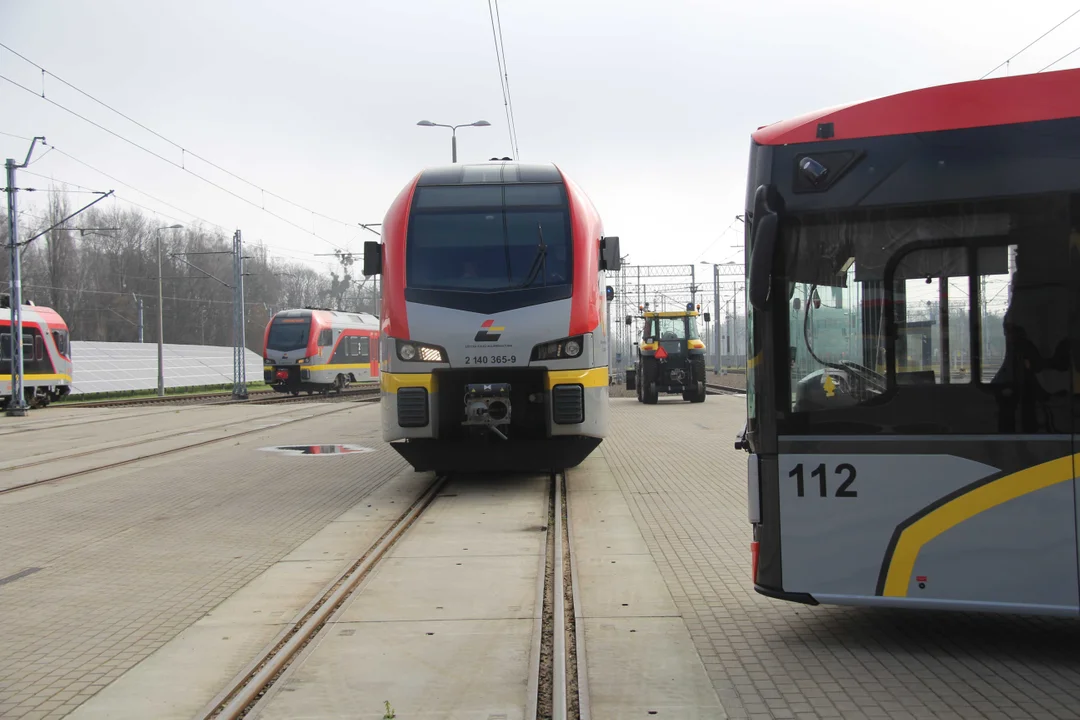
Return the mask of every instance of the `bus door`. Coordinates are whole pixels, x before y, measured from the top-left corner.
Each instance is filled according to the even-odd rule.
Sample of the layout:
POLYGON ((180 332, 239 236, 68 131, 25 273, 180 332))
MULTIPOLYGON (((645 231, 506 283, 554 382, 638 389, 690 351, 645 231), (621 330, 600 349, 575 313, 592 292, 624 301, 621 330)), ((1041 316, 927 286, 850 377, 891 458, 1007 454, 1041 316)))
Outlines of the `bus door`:
POLYGON ((774 336, 779 498, 782 590, 808 594, 822 602, 1076 614, 1078 607, 1078 506, 1075 492, 1072 367, 1070 356, 1070 303, 1080 271, 1069 272, 1066 200, 1041 198, 1002 203, 860 213, 851 217, 785 219, 782 225, 782 250, 789 297, 774 336))

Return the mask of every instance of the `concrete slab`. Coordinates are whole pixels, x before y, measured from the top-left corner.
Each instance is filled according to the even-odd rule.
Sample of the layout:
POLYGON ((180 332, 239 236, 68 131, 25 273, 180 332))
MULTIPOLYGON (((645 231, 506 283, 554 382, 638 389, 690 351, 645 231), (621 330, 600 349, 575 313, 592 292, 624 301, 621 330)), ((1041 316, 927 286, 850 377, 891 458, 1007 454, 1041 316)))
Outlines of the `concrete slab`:
POLYGON ((377 572, 360 593, 352 599, 340 615, 341 622, 382 621, 488 619, 527 619, 535 617, 538 556, 521 555, 505 557, 484 557, 388 558, 379 567, 377 572))
POLYGON ((434 479, 433 473, 418 473, 410 469, 404 471, 394 478, 393 482, 386 484, 366 499, 335 519, 334 522, 394 521, 430 486, 434 479))
POLYGON ((287 622, 309 601, 313 598, 342 570, 345 563, 335 560, 322 561, 282 562, 277 563, 205 615, 197 624, 215 626, 228 626, 240 623, 265 623, 274 624, 287 622))
POLYGON ((583 556, 578 548, 576 552, 579 597, 583 606, 578 612, 585 617, 680 617, 677 608, 651 555, 615 555, 583 556))
POLYGON ((622 516, 604 518, 605 522, 601 524, 581 520, 577 515, 572 514, 571 529, 574 535, 575 552, 582 557, 595 557, 603 554, 624 555, 639 555, 648 554, 649 550, 633 518, 622 516))
POLYGON ((122 719, 189 720, 222 688, 223 680, 247 663, 283 629, 284 625, 238 623, 227 626, 216 626, 200 623, 187 629, 144 661, 75 710, 69 717, 73 720, 115 720, 122 719))
POLYGON ((608 518, 615 517, 632 518, 632 513, 623 496, 622 492, 618 490, 602 491, 591 491, 572 488, 570 492, 574 503, 573 513, 588 524, 592 524, 593 520, 598 523, 604 523, 608 518))
POLYGON ((385 623, 333 623, 327 627, 314 652, 310 653, 251 716, 260 720, 334 718, 384 718, 384 701, 389 701, 398 718, 422 718, 426 720, 525 720, 528 670, 533 626, 533 620, 513 620, 393 622, 385 623))
MULTIPOLYGON (((281 562, 296 562, 333 560, 342 561, 356 557, 381 537, 395 518, 357 522, 333 522, 325 529, 284 557, 281 562)), ((400 508, 407 508, 408 504, 402 504, 400 508)), ((400 506, 390 505, 394 509, 400 506)))
POLYGON ((727 717, 719 701, 684 623, 680 618, 609 618, 584 620, 588 663, 591 720, 622 720, 646 718, 677 720, 717 720, 727 717))

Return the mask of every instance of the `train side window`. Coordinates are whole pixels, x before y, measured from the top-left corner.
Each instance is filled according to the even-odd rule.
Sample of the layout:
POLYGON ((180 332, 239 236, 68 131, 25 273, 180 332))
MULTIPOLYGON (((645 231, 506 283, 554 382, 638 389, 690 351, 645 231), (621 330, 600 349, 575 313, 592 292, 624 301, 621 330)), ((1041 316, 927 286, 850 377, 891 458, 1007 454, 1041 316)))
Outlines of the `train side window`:
POLYGON ((35 359, 40 361, 44 359, 44 345, 42 336, 34 336, 35 355, 35 359))
POLYGON ((351 336, 347 338, 347 344, 346 353, 348 357, 359 357, 359 338, 355 336, 351 336))
POLYGON ((895 355, 896 381, 898 385, 972 383, 973 373, 972 368, 970 278, 967 249, 962 246, 916 250, 904 255, 896 267, 893 279, 893 305, 895 325, 895 355))
POLYGON ((11 357, 11 337, 10 333, 0 334, 0 360, 10 361, 11 357))
POLYGON ((362 362, 370 362, 370 338, 366 337, 358 338, 359 342, 358 347, 358 353, 362 362))
POLYGON ((318 345, 321 347, 330 347, 333 343, 333 331, 330 329, 325 329, 320 332, 318 340, 318 345))

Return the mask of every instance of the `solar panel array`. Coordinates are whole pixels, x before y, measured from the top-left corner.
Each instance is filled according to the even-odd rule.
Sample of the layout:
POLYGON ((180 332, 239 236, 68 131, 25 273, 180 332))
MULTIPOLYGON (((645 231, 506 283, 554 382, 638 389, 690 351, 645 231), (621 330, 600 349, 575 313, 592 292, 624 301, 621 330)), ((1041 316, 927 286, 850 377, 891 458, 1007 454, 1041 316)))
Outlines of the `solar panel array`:
MULTIPOLYGON (((157 343, 139 343, 71 341, 73 369, 72 394, 156 389, 157 385, 157 343)), ((232 384, 232 347, 170 344, 164 344, 163 349, 164 380, 166 388, 232 384)), ((246 354, 246 368, 248 381, 262 381, 262 356, 248 350, 246 354)))

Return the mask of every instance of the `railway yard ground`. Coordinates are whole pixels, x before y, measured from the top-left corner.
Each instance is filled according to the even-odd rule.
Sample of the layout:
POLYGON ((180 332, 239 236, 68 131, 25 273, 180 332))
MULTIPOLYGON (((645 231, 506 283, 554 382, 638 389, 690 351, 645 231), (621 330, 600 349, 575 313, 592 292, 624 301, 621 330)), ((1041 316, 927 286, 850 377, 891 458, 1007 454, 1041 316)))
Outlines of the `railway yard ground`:
POLYGON ((732 448, 745 417, 745 399, 719 384, 706 403, 691 405, 672 395, 649 407, 613 392, 610 435, 584 464, 554 476, 436 476, 412 471, 381 439, 379 406, 371 392, 268 404, 218 402, 45 408, 0 424, 0 718, 455 718, 505 720, 564 717, 598 720, 641 718, 1080 718, 1080 625, 1076 620, 794 605, 759 596, 751 588, 745 454, 732 448))

